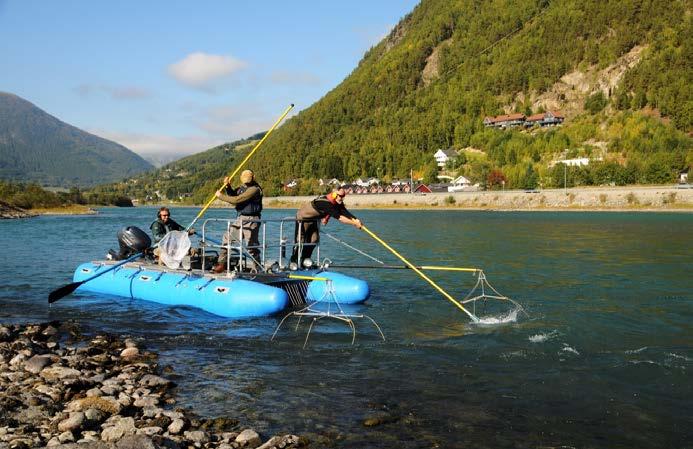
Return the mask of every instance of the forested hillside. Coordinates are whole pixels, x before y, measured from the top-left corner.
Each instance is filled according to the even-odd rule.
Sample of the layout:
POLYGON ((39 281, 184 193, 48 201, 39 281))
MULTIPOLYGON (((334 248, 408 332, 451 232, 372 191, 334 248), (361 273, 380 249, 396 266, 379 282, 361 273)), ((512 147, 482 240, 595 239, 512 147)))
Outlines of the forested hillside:
POLYGON ((42 185, 63 187, 76 186, 86 186, 123 179, 151 169, 153 166, 125 147, 116 143, 88 133, 61 121, 16 95, 0 92, 0 179, 20 181, 34 181, 42 185))
MULTIPOLYGON (((423 0, 384 40, 369 50, 351 74, 337 87, 274 132, 251 162, 268 194, 279 194, 282 181, 300 179, 299 194, 315 188, 318 177, 346 180, 375 175, 386 180, 409 176, 410 170, 430 182, 438 175, 433 155, 439 149, 455 149, 461 153, 449 172, 464 176, 489 188, 523 188, 563 186, 565 173, 558 160, 579 157, 591 159, 588 167, 569 167, 567 185, 670 183, 693 164, 693 9, 691 0, 423 0), (549 111, 562 111, 566 121, 559 127, 497 129, 484 127, 484 117, 517 112, 529 115, 549 111)), ((189 161, 190 166, 173 163, 156 173, 168 198, 185 197, 192 192, 200 199, 211 193, 222 175, 233 167, 235 154, 215 149, 189 161)), ((128 194, 141 196, 150 190, 127 185, 128 194)))
POLYGON ((690 132, 693 128, 693 25, 690 1, 514 0, 471 1, 425 0, 402 20, 386 39, 370 50, 347 80, 289 122, 270 138, 255 162, 269 179, 375 176, 379 171, 387 177, 408 176, 409 170, 431 171, 433 153, 440 148, 462 149, 471 146, 484 151, 488 157, 461 162, 460 171, 482 183, 491 170, 500 169, 512 184, 523 184, 527 175, 550 186, 549 162, 562 154, 591 154, 603 148, 603 158, 629 170, 624 182, 669 182, 692 161, 690 132), (482 118, 506 112, 536 113, 550 108, 576 110, 561 128, 544 131, 506 131, 485 129, 482 118), (553 101, 542 100, 565 75, 577 72, 600 74, 637 46, 644 46, 635 65, 614 81, 614 87, 589 77, 567 103, 559 94, 553 101), (663 168, 665 176, 651 176, 663 168))

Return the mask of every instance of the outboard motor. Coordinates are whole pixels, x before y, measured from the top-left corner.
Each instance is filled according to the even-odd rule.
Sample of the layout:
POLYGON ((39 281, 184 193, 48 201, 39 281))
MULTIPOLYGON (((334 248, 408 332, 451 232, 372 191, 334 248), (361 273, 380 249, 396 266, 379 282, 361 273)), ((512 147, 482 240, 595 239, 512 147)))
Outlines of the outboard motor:
POLYGON ((151 246, 151 239, 148 234, 139 228, 134 226, 129 226, 119 230, 117 233, 117 237, 120 249, 118 253, 112 250, 110 250, 108 255, 110 259, 119 260, 126 259, 137 253, 143 252, 151 246))

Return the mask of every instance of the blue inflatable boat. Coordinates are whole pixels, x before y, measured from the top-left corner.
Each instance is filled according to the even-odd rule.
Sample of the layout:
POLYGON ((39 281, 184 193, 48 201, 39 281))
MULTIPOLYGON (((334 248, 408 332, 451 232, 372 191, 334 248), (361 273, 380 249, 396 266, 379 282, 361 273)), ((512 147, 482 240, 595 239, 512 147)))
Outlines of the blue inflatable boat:
MULTIPOLYGON (((291 306, 299 307, 309 302, 338 302, 342 304, 358 304, 367 300, 370 295, 368 282, 339 273, 319 270, 305 270, 292 272, 301 276, 322 278, 319 280, 308 280, 292 279, 286 274, 257 274, 238 276, 169 269, 155 264, 134 262, 126 264, 81 285, 77 291, 112 295, 155 302, 167 305, 196 307, 213 314, 229 318, 248 318, 275 314, 291 306)), ((98 261, 83 264, 77 267, 73 277, 74 282, 82 281, 112 267, 116 263, 111 261, 98 261)))

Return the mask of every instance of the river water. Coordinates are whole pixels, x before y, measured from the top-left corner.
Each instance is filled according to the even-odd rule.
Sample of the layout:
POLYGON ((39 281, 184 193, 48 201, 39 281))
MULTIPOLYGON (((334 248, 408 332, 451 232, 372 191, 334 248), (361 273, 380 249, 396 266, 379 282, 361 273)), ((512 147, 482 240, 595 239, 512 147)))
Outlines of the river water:
MULTIPOLYGON (((307 349, 302 349, 306 328, 282 327, 275 341, 269 341, 282 316, 232 322, 191 308, 172 308, 136 300, 73 294, 48 307, 46 294, 69 281, 78 263, 103 257, 108 248, 117 247, 116 232, 121 226, 134 225, 147 229, 156 212, 153 208, 108 208, 93 216, 42 217, 0 222, 0 245, 4 262, 0 275, 0 323, 75 319, 91 333, 104 331, 137 337, 147 349, 159 352, 162 365, 172 366, 180 403, 205 416, 230 416, 266 435, 288 432, 306 435, 319 447, 362 448, 606 447, 611 448, 693 448, 693 292, 693 214, 648 213, 409 211, 357 211, 371 230, 416 264, 483 268, 492 286, 522 304, 528 314, 498 325, 472 325, 463 313, 411 271, 375 270, 348 273, 369 280, 373 296, 355 311, 373 317, 387 338, 384 343, 369 320, 356 320, 357 339, 353 346, 347 325, 323 319, 313 330, 307 349), (367 419, 379 421, 378 426, 364 426, 367 419)), ((398 260, 366 234, 332 221, 325 230, 382 261, 395 264, 398 260)), ((426 272, 453 297, 462 298, 476 282, 470 273, 426 272)), ((334 241, 323 237, 323 252, 337 263, 370 264, 374 262, 334 241)), ((174 208, 173 217, 186 225, 199 209, 174 208)), ((281 218, 292 212, 270 209, 264 218, 281 218)), ((213 209, 207 216, 222 218, 229 212, 213 209)))

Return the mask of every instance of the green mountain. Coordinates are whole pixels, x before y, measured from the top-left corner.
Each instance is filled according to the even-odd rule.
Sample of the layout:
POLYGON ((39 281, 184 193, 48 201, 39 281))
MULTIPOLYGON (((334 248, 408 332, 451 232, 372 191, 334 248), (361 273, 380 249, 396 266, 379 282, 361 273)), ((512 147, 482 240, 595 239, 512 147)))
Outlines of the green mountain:
MULTIPOLYGON (((361 176, 407 177, 411 168, 424 174, 434 171, 432 154, 438 149, 473 147, 487 156, 479 159, 476 152, 464 153, 458 171, 483 183, 491 170, 502 170, 512 186, 521 186, 529 175, 548 186, 552 183, 551 161, 563 156, 590 155, 631 170, 622 182, 670 182, 680 170, 693 164, 692 143, 689 132, 693 129, 693 11, 691 0, 423 0, 383 41, 368 51, 353 72, 336 88, 287 123, 270 138, 254 162, 266 178, 278 180, 299 177, 352 179, 361 176), (512 112, 529 114, 555 109, 564 111, 567 119, 562 127, 549 130, 499 130, 484 128, 483 117, 512 112), (664 176, 655 176, 661 167, 664 176)), ((582 183, 603 181, 586 179, 582 183)))
POLYGON ((113 142, 88 133, 61 121, 16 95, 0 92, 0 179, 23 181, 34 181, 45 186, 88 186, 106 182, 111 182, 136 175, 152 168, 151 164, 123 146, 113 142))
MULTIPOLYGON (((386 38, 369 50, 351 74, 338 86, 276 130, 250 162, 268 194, 279 194, 280 182, 299 177, 302 181, 299 194, 317 188, 317 178, 352 180, 358 177, 408 178, 411 170, 430 182, 438 175, 433 155, 439 149, 457 149, 460 154, 450 171, 492 188, 562 187, 566 176, 568 185, 672 183, 680 172, 693 166, 693 3, 686 0, 423 0, 386 38), (520 112, 526 116, 547 111, 559 111, 566 118, 562 126, 498 129, 485 126, 484 117, 520 112), (577 157, 590 157, 589 167, 570 167, 565 171, 556 161, 577 157)), ((209 192, 202 179, 192 184, 176 163, 163 168, 180 174, 178 192, 209 192)), ((168 187, 173 195, 177 188, 173 182, 168 187)), ((144 191, 130 190, 130 194, 142 195, 144 191)), ((217 167, 217 177, 226 172, 217 167)))

